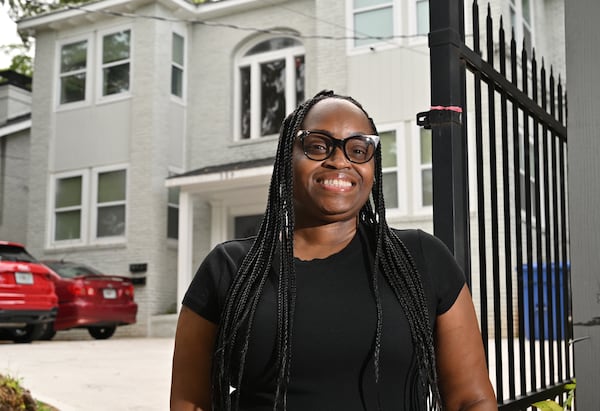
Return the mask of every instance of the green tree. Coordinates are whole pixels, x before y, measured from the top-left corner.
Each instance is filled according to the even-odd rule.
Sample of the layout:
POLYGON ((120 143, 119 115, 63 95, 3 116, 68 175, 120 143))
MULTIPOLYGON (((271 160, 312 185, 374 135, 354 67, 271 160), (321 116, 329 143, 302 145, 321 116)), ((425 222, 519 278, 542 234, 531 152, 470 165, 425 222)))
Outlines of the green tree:
POLYGON ((69 5, 73 5, 85 3, 92 0, 0 0, 1 5, 8 5, 9 11, 9 15, 15 22, 23 18, 35 16, 45 12, 59 9, 69 5))
MULTIPOLYGON (((31 17, 47 12, 63 8, 69 5, 75 5, 85 3, 92 0, 50 0, 46 1, 38 0, 0 0, 1 6, 8 6, 8 13, 10 18, 16 22, 24 18, 31 17)), ((11 65, 7 68, 25 75, 31 76, 33 73, 33 60, 31 56, 32 39, 25 33, 19 33, 21 39, 21 43, 2 46, 0 48, 5 54, 12 54, 16 51, 19 52, 12 57, 11 65)))

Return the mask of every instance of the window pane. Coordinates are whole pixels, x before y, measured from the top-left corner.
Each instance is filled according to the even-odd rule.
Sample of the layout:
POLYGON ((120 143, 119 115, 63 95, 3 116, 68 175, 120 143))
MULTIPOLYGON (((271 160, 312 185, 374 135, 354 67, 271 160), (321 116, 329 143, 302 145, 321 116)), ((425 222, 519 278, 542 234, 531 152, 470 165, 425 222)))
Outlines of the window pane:
POLYGON ((422 178, 422 206, 429 206, 433 204, 433 190, 432 173, 432 169, 424 169, 421 174, 422 178))
POLYGON ((80 237, 81 212, 78 210, 72 210, 74 211, 57 212, 56 215, 55 227, 54 240, 58 241, 62 240, 79 239, 80 237))
POLYGON ((295 56, 295 65, 296 71, 295 75, 296 93, 296 105, 300 104, 304 101, 305 97, 305 61, 304 56, 295 56))
MULTIPOLYGON (((355 35, 359 37, 365 36, 380 37, 388 37, 393 35, 393 22, 392 7, 389 7, 381 9, 357 13, 354 15, 354 25, 355 35)), ((355 42, 355 46, 362 46, 381 41, 376 39, 357 39, 355 42)))
POLYGON ((429 0, 417 0, 416 8, 417 10, 417 34, 425 34, 429 32, 429 0))
POLYGON ((282 59, 260 64, 261 74, 261 136, 276 134, 278 131, 284 119, 286 106, 285 101, 285 59, 282 59))
POLYGON ((397 172, 389 172, 383 174, 383 181, 382 179, 383 186, 383 190, 386 208, 398 208, 398 197, 397 176, 397 172))
POLYGON ((167 233, 167 238, 178 239, 178 215, 179 209, 176 207, 168 207, 167 233))
POLYGON ((60 103, 63 104, 71 102, 80 101, 85 100, 85 91, 86 75, 87 74, 83 73, 76 74, 62 77, 60 83, 61 87, 60 94, 60 103))
POLYGON ((120 60, 129 59, 130 41, 130 31, 127 30, 104 36, 103 41, 103 52, 102 63, 104 64, 120 60))
POLYGON ((184 41, 183 37, 173 32, 172 45, 172 61, 182 66, 184 65, 184 41))
POLYGON ((511 7, 510 12, 510 17, 511 27, 513 27, 514 28, 516 24, 516 13, 514 9, 514 8, 511 7))
POLYGON ((383 4, 390 3, 390 0, 354 0, 354 9, 358 8, 374 6, 383 4))
POLYGON ((531 14, 530 1, 528 0, 522 0, 522 8, 523 20, 528 24, 532 23, 531 22, 531 14))
POLYGON ((108 67, 103 69, 103 95, 108 95, 121 93, 129 90, 129 64, 125 62, 125 64, 108 67))
POLYGON ((179 97, 182 97, 183 83, 183 72, 179 67, 172 66, 171 87, 171 93, 179 97))
POLYGON ((241 139, 250 139, 251 105, 250 66, 240 67, 241 100, 241 116, 240 121, 241 139))
POLYGON ((87 48, 87 42, 86 40, 75 43, 64 45, 61 49, 61 73, 64 73, 77 70, 81 70, 86 68, 87 48))
POLYGON ((380 142, 382 150, 382 168, 392 167, 396 167, 397 163, 397 150, 396 135, 395 131, 389 131, 380 133, 380 142))
POLYGON ((56 182, 55 208, 59 208, 77 206, 81 206, 82 188, 82 178, 78 176, 68 178, 58 179, 56 182))
POLYGON ((531 32, 528 28, 524 26, 523 29, 523 38, 525 46, 525 48, 530 55, 532 52, 532 39, 531 32))
POLYGON ((249 56, 275 50, 278 50, 291 47, 300 46, 301 42, 297 39, 286 37, 279 37, 266 40, 252 47, 249 51, 245 53, 245 56, 249 56))
POLYGON ((234 218, 234 234, 235 238, 246 238, 257 234, 263 217, 262 213, 258 215, 240 216, 234 218))
POLYGON ((123 205, 116 206, 98 207, 97 232, 97 237, 117 236, 125 234, 125 206, 123 205))
POLYGON ((101 203, 115 201, 123 201, 126 197, 126 175, 125 170, 116 171, 98 174, 98 203, 101 203))
POLYGON ((525 184, 525 176, 521 170, 519 177, 520 181, 520 200, 521 210, 526 213, 527 207, 526 195, 529 194, 530 196, 531 207, 530 209, 532 217, 535 218, 536 216, 536 212, 534 204, 535 200, 535 196, 536 190, 534 178, 530 178, 529 184, 525 184), (527 189, 529 189, 529 193, 526 192, 527 189))
POLYGON ((168 188, 168 203, 171 204, 178 205, 179 203, 179 197, 180 189, 177 187, 173 188, 168 188))
POLYGON ((432 149, 431 130, 427 130, 422 128, 420 130, 420 144, 421 160, 421 164, 431 164, 432 160, 432 149))

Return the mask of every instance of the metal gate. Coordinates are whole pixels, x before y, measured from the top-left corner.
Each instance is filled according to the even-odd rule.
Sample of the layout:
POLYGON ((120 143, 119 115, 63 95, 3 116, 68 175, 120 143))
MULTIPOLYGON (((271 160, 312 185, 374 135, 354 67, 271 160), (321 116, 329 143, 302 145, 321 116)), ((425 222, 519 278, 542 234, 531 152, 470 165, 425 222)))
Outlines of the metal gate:
POLYGON ((465 270, 478 313, 490 374, 501 410, 527 410, 533 402, 548 399, 564 400, 565 385, 573 379, 571 339, 572 335, 566 176, 566 100, 560 80, 523 47, 518 48, 513 35, 506 36, 502 20, 494 23, 488 6, 485 25, 480 25, 479 6, 475 0, 470 11, 472 30, 471 47, 465 43, 464 0, 430 0, 431 111, 417 114, 417 123, 432 130, 433 148, 434 231, 450 248, 465 270))

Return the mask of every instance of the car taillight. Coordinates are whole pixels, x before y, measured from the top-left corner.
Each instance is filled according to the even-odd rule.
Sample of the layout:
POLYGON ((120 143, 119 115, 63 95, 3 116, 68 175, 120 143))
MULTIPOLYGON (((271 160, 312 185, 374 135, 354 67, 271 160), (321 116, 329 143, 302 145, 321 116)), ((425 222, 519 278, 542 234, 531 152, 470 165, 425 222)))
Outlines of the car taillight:
POLYGON ((0 275, 0 284, 15 284, 14 275, 12 272, 1 272, 0 275))
POLYGON ((74 281, 76 282, 71 283, 67 288, 69 292, 70 293, 75 296, 81 297, 86 296, 91 296, 95 295, 95 289, 92 287, 86 287, 83 283, 79 281, 74 281))
POLYGON ((134 289, 133 285, 130 284, 130 285, 124 287, 123 292, 124 295, 132 299, 134 298, 134 289))

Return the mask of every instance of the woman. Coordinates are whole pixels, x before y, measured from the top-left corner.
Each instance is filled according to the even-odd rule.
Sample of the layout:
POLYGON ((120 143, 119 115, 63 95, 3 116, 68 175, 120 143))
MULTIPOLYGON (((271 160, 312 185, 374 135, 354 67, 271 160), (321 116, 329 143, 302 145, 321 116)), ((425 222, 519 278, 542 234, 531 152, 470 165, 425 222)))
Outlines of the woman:
POLYGON ((387 226, 382 190, 381 150, 375 124, 357 101, 325 90, 306 102, 285 119, 281 130, 265 216, 256 238, 221 243, 204 259, 184 299, 176 331, 171 394, 171 410, 440 410, 497 410, 495 397, 487 373, 483 349, 471 298, 464 277, 448 250, 438 240, 418 230, 393 230, 387 226))

